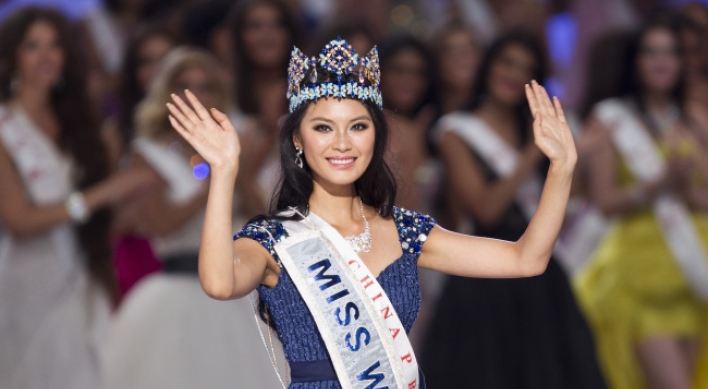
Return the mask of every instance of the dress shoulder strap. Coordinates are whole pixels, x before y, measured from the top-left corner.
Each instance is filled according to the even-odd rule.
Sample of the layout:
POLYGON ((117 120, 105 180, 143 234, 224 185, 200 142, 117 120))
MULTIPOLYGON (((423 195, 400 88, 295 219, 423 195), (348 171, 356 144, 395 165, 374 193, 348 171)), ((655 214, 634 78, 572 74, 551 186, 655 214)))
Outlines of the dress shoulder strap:
POLYGON ((281 263, 279 257, 275 250, 275 244, 284 240, 289 236, 283 225, 277 220, 266 218, 262 218, 247 224, 237 233, 233 237, 234 241, 241 238, 248 238, 256 241, 262 245, 273 257, 280 266, 281 263))

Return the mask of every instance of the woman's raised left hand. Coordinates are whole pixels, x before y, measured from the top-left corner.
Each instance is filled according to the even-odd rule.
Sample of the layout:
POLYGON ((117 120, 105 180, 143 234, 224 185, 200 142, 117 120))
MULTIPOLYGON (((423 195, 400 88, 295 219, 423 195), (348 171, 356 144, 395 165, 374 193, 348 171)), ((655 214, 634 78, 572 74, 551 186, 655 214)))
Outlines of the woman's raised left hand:
POLYGON ((535 80, 529 85, 528 83, 525 87, 526 94, 530 109, 534 117, 533 127, 535 143, 539 148, 550 160, 553 165, 563 166, 573 170, 577 161, 577 154, 571 131, 567 123, 560 102, 556 96, 552 102, 544 87, 540 85, 535 80))

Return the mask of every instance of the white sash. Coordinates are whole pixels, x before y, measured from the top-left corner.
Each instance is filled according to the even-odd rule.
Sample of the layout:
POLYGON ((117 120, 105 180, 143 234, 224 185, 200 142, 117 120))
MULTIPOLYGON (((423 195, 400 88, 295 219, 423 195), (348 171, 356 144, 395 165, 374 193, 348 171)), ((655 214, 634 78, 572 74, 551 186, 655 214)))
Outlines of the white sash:
POLYGON ((315 214, 311 212, 304 220, 282 222, 290 237, 274 246, 281 261, 313 316, 327 348, 339 381, 343 389, 371 387, 382 388, 415 389, 419 387, 419 373, 416 359, 404 328, 387 295, 364 263, 336 230, 315 214))
MULTIPOLYGON (((451 131, 463 139, 492 170, 499 176, 504 178, 513 175, 519 162, 519 153, 503 139, 483 121, 474 115, 461 112, 456 112, 443 117, 436 126, 437 136, 441 136, 446 131, 451 131)), ((521 184, 516 193, 516 201, 529 221, 537 209, 542 189, 541 181, 537 175, 532 175, 521 184)))
MULTIPOLYGON (((702 243, 696 231, 689 211, 681 201, 672 194, 663 194, 654 201, 653 210, 669 247, 675 259, 695 293, 703 299, 708 301, 708 259, 702 243)), ((595 113, 599 120, 606 124, 613 126, 612 136, 615 145, 629 169, 637 180, 648 183, 659 179, 666 170, 665 162, 658 151, 653 140, 628 104, 620 99, 609 99, 598 104, 595 113)))

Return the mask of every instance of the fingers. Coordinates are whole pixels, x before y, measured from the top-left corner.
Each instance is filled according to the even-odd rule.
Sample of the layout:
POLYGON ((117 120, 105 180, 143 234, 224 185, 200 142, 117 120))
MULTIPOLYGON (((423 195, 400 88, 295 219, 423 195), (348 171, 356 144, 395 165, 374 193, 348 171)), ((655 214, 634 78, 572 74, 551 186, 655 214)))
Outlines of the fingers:
POLYGON ((537 112, 539 112, 538 102, 534 91, 529 84, 525 84, 525 91, 529 106, 531 112, 534 117, 535 117, 537 112))
POLYGON ((215 119, 222 129, 229 131, 236 131, 229 119, 228 116, 215 108, 211 108, 211 114, 213 117, 215 119))
POLYGON ((544 116, 539 113, 535 113, 537 114, 534 117, 534 121, 533 125, 535 132, 534 130, 534 135, 536 139, 539 139, 543 128, 543 117, 544 116))
POLYGON ((166 103, 167 107, 171 114, 170 117, 172 117, 175 122, 181 124, 182 128, 186 130, 190 130, 195 124, 185 116, 179 108, 174 105, 170 103, 166 103))
POLYGON ((539 108, 542 114, 555 115, 555 111, 552 105, 549 97, 544 87, 539 84, 536 80, 532 80, 532 87, 535 93, 539 106, 539 108))
POLYGON ((559 120, 563 123, 567 123, 566 120, 564 112, 559 99, 557 98, 559 97, 554 96, 553 101, 553 102, 555 109, 556 114, 559 120))
POLYGON ((168 118, 174 129, 186 140, 188 140, 190 136, 191 135, 189 131, 182 126, 172 115, 169 115, 168 118))
MULTIPOLYGON (((185 118, 189 120, 192 124, 196 124, 202 120, 195 114, 195 113, 180 97, 175 94, 171 94, 172 100, 173 100, 185 118)), ((181 122, 186 125, 188 124, 183 121, 181 122)))
POLYGON ((207 120, 211 118, 208 112, 194 94, 188 90, 185 90, 185 96, 189 101, 196 112, 197 116, 202 120, 207 120))

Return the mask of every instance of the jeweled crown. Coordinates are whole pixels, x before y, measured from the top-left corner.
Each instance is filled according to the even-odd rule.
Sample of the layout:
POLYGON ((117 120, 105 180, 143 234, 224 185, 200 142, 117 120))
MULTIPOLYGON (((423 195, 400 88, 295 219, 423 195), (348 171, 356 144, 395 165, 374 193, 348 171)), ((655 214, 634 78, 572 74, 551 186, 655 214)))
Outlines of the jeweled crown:
POLYGON ((380 90, 380 68, 377 48, 375 46, 365 57, 360 58, 349 43, 338 37, 325 46, 318 58, 314 57, 308 58, 297 47, 293 48, 288 69, 288 87, 287 96, 290 101, 290 113, 294 111, 306 101, 315 100, 323 97, 344 98, 351 98, 375 103, 382 109, 382 98, 380 90), (319 81, 318 70, 325 73, 323 81, 319 81))

